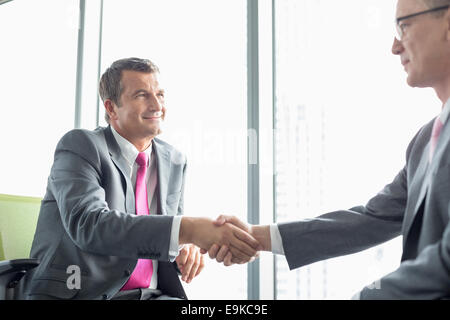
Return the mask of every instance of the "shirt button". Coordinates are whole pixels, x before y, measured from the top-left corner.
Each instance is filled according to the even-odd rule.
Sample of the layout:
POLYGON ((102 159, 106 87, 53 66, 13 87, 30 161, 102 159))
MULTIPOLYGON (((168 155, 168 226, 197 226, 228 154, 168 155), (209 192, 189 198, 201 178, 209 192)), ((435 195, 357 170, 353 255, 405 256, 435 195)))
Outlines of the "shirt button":
POLYGON ((103 294, 102 297, 103 300, 106 300, 108 298, 107 294, 103 294))
POLYGON ((127 276, 127 277, 131 275, 131 271, 127 269, 127 270, 124 271, 125 276, 127 276))

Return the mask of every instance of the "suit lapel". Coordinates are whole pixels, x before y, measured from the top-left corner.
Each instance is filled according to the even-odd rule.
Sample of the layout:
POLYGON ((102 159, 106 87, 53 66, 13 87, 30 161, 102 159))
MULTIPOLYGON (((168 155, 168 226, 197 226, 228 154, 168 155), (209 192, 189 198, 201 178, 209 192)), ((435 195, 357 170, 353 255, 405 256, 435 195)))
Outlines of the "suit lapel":
MULTIPOLYGON (((450 135, 450 125, 445 125, 439 138, 438 143, 433 156, 433 160, 431 164, 429 164, 429 155, 430 143, 428 142, 423 151, 421 159, 417 170, 412 182, 409 186, 410 189, 409 198, 411 205, 407 207, 407 211, 405 215, 405 221, 403 231, 404 236, 403 240, 404 246, 406 242, 408 234, 427 193, 430 184, 438 169, 440 162, 448 143, 450 135)), ((422 209, 426 211, 426 206, 422 209)), ((431 128, 430 133, 431 135, 431 128)))
POLYGON ((418 211, 419 210, 427 191, 428 185, 426 182, 426 178, 429 165, 429 155, 431 130, 433 125, 434 120, 432 120, 423 128, 422 132, 417 139, 419 144, 419 149, 421 144, 423 149, 420 155, 420 159, 416 170, 411 178, 410 183, 408 180, 408 199, 402 228, 403 242, 403 246, 404 248, 407 241, 407 236, 410 230, 411 226, 418 211))
POLYGON ((162 216, 167 214, 166 207, 166 202, 168 186, 170 171, 171 164, 169 151, 165 148, 155 139, 153 139, 153 146, 156 157, 157 165, 156 163, 158 175, 158 189, 160 208, 162 216))
POLYGON ((119 146, 112 133, 109 125, 105 130, 105 137, 107 144, 109 153, 112 160, 115 165, 119 170, 122 175, 123 181, 125 181, 126 186, 125 195, 125 207, 127 212, 130 213, 135 214, 135 202, 134 193, 130 178, 131 174, 130 169, 124 158, 122 157, 119 146))
MULTIPOLYGON (((428 165, 428 160, 429 144, 427 144, 422 153, 421 159, 419 163, 418 167, 413 177, 412 181, 409 185, 408 204, 405 215, 405 220, 403 224, 403 230, 402 234, 406 235, 409 230, 413 220, 422 202, 427 190, 428 184, 427 185, 426 180, 428 165)), ((408 237, 404 236, 403 241, 405 244, 406 238, 408 237)))

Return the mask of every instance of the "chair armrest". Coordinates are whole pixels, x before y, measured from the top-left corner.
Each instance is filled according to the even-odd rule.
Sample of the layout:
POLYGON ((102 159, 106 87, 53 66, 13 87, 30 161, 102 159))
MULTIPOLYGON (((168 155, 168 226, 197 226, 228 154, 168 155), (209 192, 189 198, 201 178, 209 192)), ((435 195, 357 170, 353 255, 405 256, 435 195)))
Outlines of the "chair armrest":
POLYGON ((25 274, 31 269, 32 269, 39 265, 40 261, 37 259, 16 259, 12 260, 8 260, 0 261, 0 300, 7 300, 14 299, 17 293, 16 287, 25 274))
POLYGON ((15 273, 24 271, 25 272, 38 266, 40 262, 38 259, 15 259, 13 260, 8 260, 0 261, 0 276, 7 275, 5 274, 11 273, 15 273))

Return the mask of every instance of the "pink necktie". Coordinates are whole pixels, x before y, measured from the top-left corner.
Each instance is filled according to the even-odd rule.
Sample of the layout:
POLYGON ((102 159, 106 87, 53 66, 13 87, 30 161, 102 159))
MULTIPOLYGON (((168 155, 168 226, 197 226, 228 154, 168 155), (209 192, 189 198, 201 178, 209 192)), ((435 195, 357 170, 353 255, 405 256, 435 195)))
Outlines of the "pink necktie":
POLYGON ((437 143, 438 139, 442 129, 443 125, 438 116, 435 121, 433 126, 432 131, 430 142, 430 146, 429 161, 431 162, 437 143))
MULTIPOLYGON (((147 170, 148 160, 148 155, 144 152, 140 152, 136 158, 136 162, 139 166, 137 173, 135 192, 135 197, 136 215, 149 215, 147 187, 145 179, 147 170)), ((139 288, 147 288, 149 287, 153 271, 152 259, 138 259, 137 264, 126 284, 122 288, 121 290, 127 290, 139 288)))

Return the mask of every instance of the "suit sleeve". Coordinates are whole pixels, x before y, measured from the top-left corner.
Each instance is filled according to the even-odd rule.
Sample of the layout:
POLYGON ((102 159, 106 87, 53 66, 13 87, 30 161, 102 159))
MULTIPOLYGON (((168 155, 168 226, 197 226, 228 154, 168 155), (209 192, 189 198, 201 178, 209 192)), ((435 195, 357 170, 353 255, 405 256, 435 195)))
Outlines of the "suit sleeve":
POLYGON ((278 225, 286 258, 290 269, 293 269, 319 261, 361 251, 389 240, 400 235, 406 202, 406 168, 400 171, 391 184, 388 185, 364 206, 360 206, 345 210, 334 211, 312 219, 307 219, 296 222, 280 223, 278 225))
POLYGON ((71 240, 83 251, 99 254, 129 258, 148 258, 168 261, 170 234, 173 217, 156 215, 148 216, 139 216, 110 209, 105 199, 105 191, 102 186, 102 173, 100 152, 92 137, 80 130, 73 130, 63 137, 56 148, 54 162, 49 179, 49 187, 55 197, 60 213, 62 223, 71 240))
POLYGON ((409 158, 414 147, 417 138, 423 129, 421 128, 409 144, 406 153, 406 165, 397 175, 391 183, 386 186, 364 206, 359 206, 348 209, 330 212, 313 219, 308 219, 295 222, 279 223, 278 226, 281 236, 285 254, 290 270, 322 260, 358 252, 387 241, 400 235, 406 207, 408 193, 407 172, 409 158))

